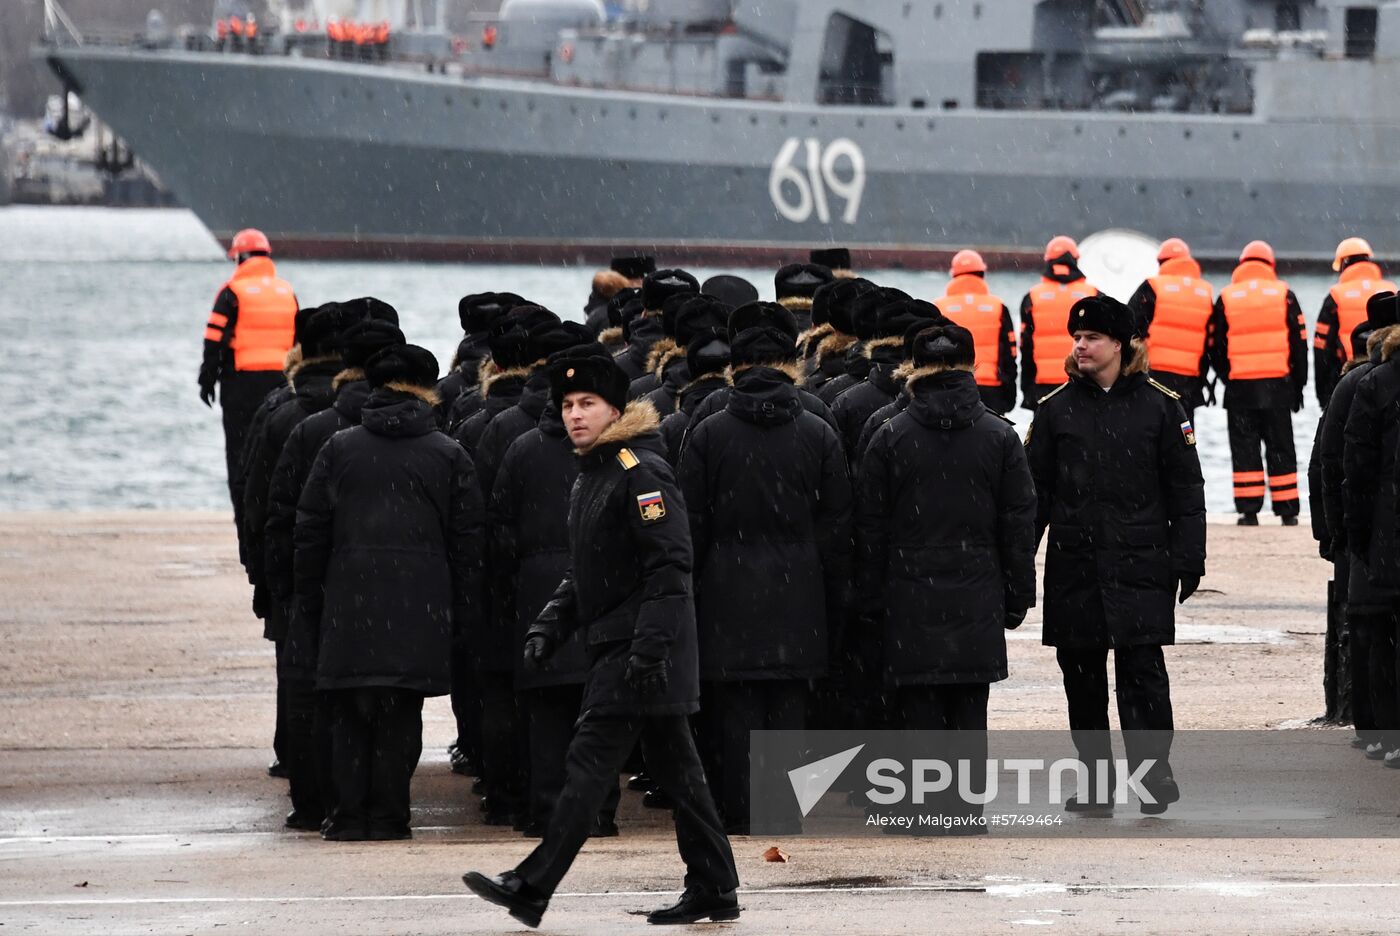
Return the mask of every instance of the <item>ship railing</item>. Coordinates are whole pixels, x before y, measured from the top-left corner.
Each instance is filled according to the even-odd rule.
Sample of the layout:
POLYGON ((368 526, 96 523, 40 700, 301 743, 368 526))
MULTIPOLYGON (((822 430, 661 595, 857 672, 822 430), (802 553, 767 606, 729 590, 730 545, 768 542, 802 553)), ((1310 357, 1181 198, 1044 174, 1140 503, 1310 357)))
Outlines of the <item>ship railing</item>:
POLYGON ((84 38, 58 0, 44 0, 44 27, 43 36, 45 40, 53 44, 74 45, 84 45, 84 38))

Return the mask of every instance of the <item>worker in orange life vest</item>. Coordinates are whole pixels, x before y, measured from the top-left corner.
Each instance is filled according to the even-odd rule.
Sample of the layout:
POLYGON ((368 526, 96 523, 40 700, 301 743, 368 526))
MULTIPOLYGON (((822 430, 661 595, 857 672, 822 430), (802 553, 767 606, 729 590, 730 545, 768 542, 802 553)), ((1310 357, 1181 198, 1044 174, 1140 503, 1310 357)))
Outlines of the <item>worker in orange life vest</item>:
POLYGON ((1368 242, 1361 237, 1348 237, 1338 244, 1332 269, 1341 275, 1322 304, 1314 332, 1313 342, 1316 376, 1316 390, 1319 401, 1325 408, 1345 365, 1352 360, 1353 353, 1352 332, 1367 321, 1366 307, 1370 298, 1377 293, 1398 291, 1396 284, 1385 279, 1368 242))
MULTIPOLYGON (((1145 335, 1152 377, 1178 395, 1189 419, 1194 420, 1194 409, 1207 404, 1206 389, 1208 362, 1206 351, 1207 328, 1212 312, 1213 291, 1211 285, 1201 278, 1200 266, 1190 253, 1188 245, 1179 238, 1171 238, 1161 244, 1158 255, 1159 272, 1141 285, 1128 303, 1136 318, 1139 334, 1145 335)), ((1213 387, 1208 401, 1214 403, 1213 387)))
POLYGON ((1026 294, 1020 306, 1020 334, 1022 407, 1034 411, 1038 400, 1069 380, 1064 363, 1072 352, 1073 340, 1067 329, 1070 309, 1079 299, 1099 294, 1097 288, 1089 284, 1078 266, 1079 250, 1075 240, 1060 234, 1048 242, 1044 255, 1045 265, 1040 283, 1026 294))
POLYGON ((1211 364, 1226 386, 1224 396, 1234 476, 1234 497, 1240 525, 1255 526, 1267 489, 1275 513, 1289 526, 1297 524, 1300 510, 1296 459, 1290 413, 1301 411, 1308 375, 1306 323, 1295 295, 1277 276, 1273 249, 1264 241, 1253 241, 1244 248, 1229 285, 1222 288, 1207 331, 1211 364))
POLYGON ((1014 408, 1016 392, 1016 336, 1009 309, 999 297, 991 293, 985 281, 987 266, 981 255, 973 250, 962 250, 954 255, 950 270, 951 278, 942 297, 933 302, 946 317, 972 333, 975 347, 975 379, 983 404, 995 413, 1003 414, 1014 408))
POLYGON ((247 228, 234 235, 228 255, 237 263, 233 274, 218 292, 206 325, 202 366, 199 373, 200 399, 211 408, 217 395, 221 406, 229 483, 235 479, 247 427, 267 393, 282 383, 285 358, 293 343, 293 327, 298 305, 291 285, 277 275, 268 238, 260 231, 247 228))

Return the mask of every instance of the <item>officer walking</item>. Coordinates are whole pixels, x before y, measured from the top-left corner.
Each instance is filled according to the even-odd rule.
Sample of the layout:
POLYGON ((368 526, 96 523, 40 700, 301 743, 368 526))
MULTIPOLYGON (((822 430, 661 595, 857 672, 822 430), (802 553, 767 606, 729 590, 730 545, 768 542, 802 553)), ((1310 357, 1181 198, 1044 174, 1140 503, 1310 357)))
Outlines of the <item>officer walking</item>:
POLYGON ((1224 381, 1235 498, 1239 526, 1257 526, 1267 484, 1273 509, 1285 526, 1297 525, 1300 510, 1296 459, 1290 414, 1302 408, 1308 373, 1306 326, 1295 294, 1276 275, 1272 248, 1264 241, 1253 241, 1244 248, 1229 286, 1223 289, 1215 304, 1209 331, 1209 354, 1215 371, 1224 381), (1261 441, 1266 452, 1263 459, 1260 454, 1261 441))
POLYGON ((1194 409, 1206 404, 1205 387, 1207 376, 1207 330, 1213 311, 1213 291, 1211 285, 1202 279, 1199 263, 1191 256, 1189 246, 1180 238, 1171 238, 1161 244, 1158 255, 1159 273, 1144 282, 1129 301, 1138 333, 1144 336, 1153 378, 1178 395, 1188 420, 1194 421, 1194 409))
POLYGON ((1076 242, 1068 236, 1059 235, 1049 240, 1044 253, 1045 264, 1041 281, 1026 294, 1020 308, 1021 385, 1024 408, 1034 411, 1038 399, 1066 382, 1065 362, 1071 353, 1072 341, 1066 329, 1070 309, 1078 300, 1098 293, 1098 289, 1088 283, 1078 264, 1080 253, 1076 242))
POLYGON ((1089 783, 1065 804, 1068 811, 1111 808, 1112 777, 1105 788, 1096 781, 1096 762, 1110 761, 1107 656, 1113 650, 1120 721, 1131 769, 1153 759, 1143 785, 1157 802, 1141 804, 1143 813, 1158 814, 1179 797, 1168 759, 1173 723, 1163 646, 1174 643, 1174 600, 1184 602, 1196 589, 1205 570, 1206 533, 1203 482, 1194 433, 1176 395, 1147 376, 1147 350, 1138 340, 1131 310, 1108 296, 1082 298, 1071 310, 1069 329, 1075 339, 1068 383, 1042 399, 1028 437, 1027 452, 1037 495, 1037 539, 1050 531, 1044 589, 1044 644, 1055 647, 1064 678, 1071 732, 1081 761, 1089 766, 1089 783))
POLYGON ((651 924, 738 919, 737 876, 732 852, 709 792, 687 719, 698 710, 698 667, 694 604, 690 590, 692 555, 687 512, 662 448, 655 409, 643 401, 627 402, 628 375, 614 360, 583 350, 562 355, 551 365, 552 395, 580 457, 580 474, 572 493, 569 516, 571 569, 528 634, 524 653, 531 666, 544 661, 576 631, 583 629, 590 662, 581 715, 568 754, 566 784, 550 816, 541 844, 515 868, 492 878, 473 870, 462 877, 468 888, 529 926, 538 926, 552 896, 580 850, 626 758, 640 737, 653 780, 674 800, 678 849, 687 867, 685 891, 678 903, 648 915, 651 924))
POLYGON ((281 383, 284 360, 293 343, 293 326, 298 304, 291 285, 277 276, 267 236, 255 229, 244 229, 235 235, 227 255, 237 263, 234 273, 218 292, 204 332, 203 362, 199 373, 200 399, 211 408, 217 394, 221 406, 230 494, 237 510, 242 510, 232 486, 237 475, 247 427, 266 395, 281 383))
POLYGON ((953 258, 950 270, 951 279, 942 297, 933 301, 948 319, 970 331, 975 343, 977 359, 975 377, 984 405, 995 413, 1004 414, 1014 408, 1016 392, 1016 336, 1009 309, 999 297, 991 293, 985 281, 987 266, 981 255, 974 250, 960 250, 953 258))

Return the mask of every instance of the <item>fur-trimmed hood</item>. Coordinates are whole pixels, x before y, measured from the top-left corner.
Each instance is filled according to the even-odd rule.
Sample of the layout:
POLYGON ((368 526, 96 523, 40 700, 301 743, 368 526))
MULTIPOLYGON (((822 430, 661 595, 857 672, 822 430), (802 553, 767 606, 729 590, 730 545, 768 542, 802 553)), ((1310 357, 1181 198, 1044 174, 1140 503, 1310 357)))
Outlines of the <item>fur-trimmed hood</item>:
POLYGON ((283 370, 284 375, 290 378, 294 369, 300 365, 303 355, 300 344, 296 344, 289 348, 284 357, 283 370))
POLYGON ((621 326, 611 326, 602 330, 598 335, 597 340, 606 347, 622 348, 624 341, 623 330, 621 326))
POLYGON ((778 304, 792 312, 809 311, 813 308, 813 300, 811 297, 793 296, 789 296, 776 300, 778 304))
POLYGON ((857 344, 859 340, 856 336, 838 332, 833 330, 819 341, 814 356, 814 368, 820 369, 824 360, 833 357, 839 356, 843 357, 852 346, 857 344))
MULTIPOLYGON (((1133 338, 1130 344, 1131 355, 1123 366, 1120 377, 1128 377, 1136 375, 1149 373, 1148 349, 1141 338, 1133 338)), ((1072 353, 1067 357, 1065 366, 1067 375, 1072 378, 1083 378, 1072 353)))
POLYGON ((437 430, 437 421, 434 408, 437 404, 438 397, 434 389, 401 382, 390 382, 372 391, 360 411, 360 424, 369 432, 385 438, 416 438, 437 430))
POLYGON ((619 419, 606 429, 588 450, 576 450, 579 455, 586 455, 608 445, 624 444, 640 436, 657 431, 660 425, 660 416, 653 404, 645 400, 638 399, 629 402, 619 419))
POLYGON ((685 349, 679 346, 673 338, 666 336, 655 342, 648 352, 645 370, 650 374, 654 375, 658 380, 662 379, 665 367, 677 357, 685 357, 685 349))
POLYGON ((331 386, 333 391, 339 391, 344 384, 356 381, 362 381, 366 379, 366 374, 362 368, 353 368, 347 368, 342 370, 333 377, 331 386))
POLYGON ((1400 347, 1400 328, 1393 326, 1389 326, 1386 330, 1386 334, 1381 337, 1380 341, 1381 353, 1381 357, 1383 361, 1389 361, 1397 347, 1400 347))
POLYGON ((924 379, 952 372, 958 372, 973 373, 973 367, 962 365, 952 366, 941 364, 933 364, 917 367, 910 360, 899 365, 894 372, 895 378, 903 383, 912 390, 913 384, 924 379))
POLYGON ((800 356, 804 358, 810 358, 814 353, 822 340, 835 332, 835 328, 830 322, 826 322, 800 333, 796 341, 800 356))
POLYGON ((801 363, 797 361, 773 361, 750 364, 743 364, 729 367, 725 372, 727 380, 732 384, 735 378, 749 370, 760 367, 777 371, 790 379, 794 385, 800 387, 805 382, 805 377, 801 363))
POLYGON ((501 370, 493 369, 492 372, 483 377, 480 382, 481 394, 483 399, 489 396, 492 387, 503 380, 514 378, 525 380, 529 378, 533 372, 536 365, 513 368, 501 370))
POLYGON ((440 403, 440 398, 435 389, 397 381, 393 381, 383 385, 382 389, 384 389, 415 398, 434 407, 440 403))
POLYGON ((328 364, 338 364, 341 360, 340 356, 335 354, 323 355, 306 358, 300 356, 299 346, 295 349, 299 355, 296 363, 289 367, 285 372, 288 385, 294 389, 296 388, 296 378, 306 369, 328 364))
POLYGON ((1400 326, 1391 325, 1373 330, 1366 338, 1366 349, 1367 353, 1365 357, 1355 357, 1344 365, 1341 372, 1344 375, 1354 369, 1370 361, 1379 354, 1384 359, 1385 354, 1384 345, 1393 334, 1400 334, 1400 326), (1379 353, 1376 348, 1380 348, 1379 353))

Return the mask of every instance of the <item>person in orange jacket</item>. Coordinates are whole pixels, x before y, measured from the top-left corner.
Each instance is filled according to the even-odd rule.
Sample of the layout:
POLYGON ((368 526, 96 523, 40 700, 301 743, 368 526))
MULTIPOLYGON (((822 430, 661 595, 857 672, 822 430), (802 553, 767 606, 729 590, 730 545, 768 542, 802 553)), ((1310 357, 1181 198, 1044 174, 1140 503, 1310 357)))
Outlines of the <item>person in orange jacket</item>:
POLYGON ((1039 399, 1069 380, 1065 364, 1072 350, 1073 341, 1067 330, 1069 311, 1079 299, 1098 294, 1099 290, 1088 282, 1078 265, 1080 255, 1077 243, 1067 235, 1057 235, 1047 244, 1041 281, 1026 294, 1020 306, 1020 335, 1022 406, 1034 412, 1039 399))
POLYGON ((1240 525, 1255 526, 1267 489, 1275 512, 1287 526, 1297 525, 1300 508, 1297 466, 1290 413, 1301 411, 1308 375, 1306 324, 1295 294, 1276 275, 1274 251, 1266 242, 1256 240, 1244 247, 1230 281, 1217 298, 1207 332, 1211 364, 1225 383, 1224 404, 1227 411, 1229 439, 1234 475, 1234 497, 1240 525))
POLYGON ((933 302, 946 317, 972 333, 976 352, 975 378, 983 404, 1000 415, 1008 412, 1015 406, 1017 341, 1009 309, 999 297, 991 293, 985 281, 987 266, 981 255, 973 250, 962 250, 954 255, 950 270, 951 278, 942 297, 933 302))
POLYGON ((1381 292, 1397 292, 1396 284, 1385 279, 1370 244, 1361 237, 1348 237, 1340 242, 1335 253, 1333 270, 1340 274, 1337 283, 1333 285, 1323 303, 1315 326, 1313 343, 1316 375, 1316 392, 1320 405, 1326 406, 1345 366, 1353 357, 1352 331, 1367 321, 1367 303, 1372 296, 1381 292))
POLYGON ((267 393, 282 383, 285 358, 292 345, 298 303, 291 285, 277 276, 267 236, 257 229, 245 229, 235 234, 228 255, 237 263, 233 274, 218 292, 205 328, 202 365, 199 374, 200 400, 211 408, 217 396, 221 406, 230 494, 238 510, 238 496, 233 488, 247 428, 267 393))
MULTIPOLYGON (((1194 409, 1207 404, 1206 386, 1209 361, 1206 350, 1207 330, 1213 308, 1213 289, 1202 277, 1199 264, 1191 255, 1188 245, 1177 237, 1163 242, 1158 253, 1159 273, 1144 282, 1129 301, 1140 333, 1145 336, 1149 354, 1149 366, 1154 379, 1178 395, 1189 419, 1194 420, 1194 409)), ((1215 402, 1212 386, 1209 402, 1215 402)))

